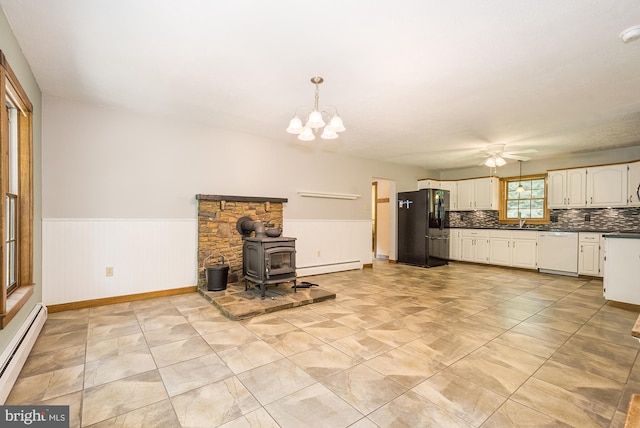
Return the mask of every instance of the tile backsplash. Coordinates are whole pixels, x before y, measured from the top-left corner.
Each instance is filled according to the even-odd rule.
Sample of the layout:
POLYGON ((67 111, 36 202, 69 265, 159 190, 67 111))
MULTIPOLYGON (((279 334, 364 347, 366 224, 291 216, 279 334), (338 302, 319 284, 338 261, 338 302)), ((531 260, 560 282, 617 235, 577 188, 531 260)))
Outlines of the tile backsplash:
MULTIPOLYGON (((571 209, 551 210, 550 215, 553 221, 546 225, 524 225, 528 229, 564 229, 579 230, 640 232, 640 208, 605 208, 601 209, 586 208, 582 209, 571 209)), ((500 225, 498 218, 498 211, 450 211, 449 216, 449 227, 478 228, 513 228, 515 225, 500 225)))

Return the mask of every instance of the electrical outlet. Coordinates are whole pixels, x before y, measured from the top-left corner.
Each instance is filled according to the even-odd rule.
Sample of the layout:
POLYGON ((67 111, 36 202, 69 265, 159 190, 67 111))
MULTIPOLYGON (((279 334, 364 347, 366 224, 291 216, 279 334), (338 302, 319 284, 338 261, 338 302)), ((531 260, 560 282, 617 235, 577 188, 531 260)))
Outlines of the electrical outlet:
POLYGON ((584 222, 589 222, 590 220, 590 216, 589 214, 585 214, 584 220, 586 221, 584 222))
POLYGON ((106 275, 107 277, 111 277, 115 274, 114 273, 113 267, 106 267, 106 275))
POLYGON ((321 253, 319 249, 317 252, 317 257, 320 257, 321 255, 321 253))

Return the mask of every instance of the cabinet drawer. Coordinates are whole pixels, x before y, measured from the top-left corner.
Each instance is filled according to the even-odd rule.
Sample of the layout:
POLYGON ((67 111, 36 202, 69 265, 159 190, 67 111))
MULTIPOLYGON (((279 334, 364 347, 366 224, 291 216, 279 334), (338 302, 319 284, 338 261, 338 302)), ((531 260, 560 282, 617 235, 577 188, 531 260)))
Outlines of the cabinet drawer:
POLYGON ((512 231, 512 237, 515 241, 515 239, 522 240, 537 240, 537 232, 535 231, 527 231, 519 230, 515 231, 516 230, 512 231))
POLYGON ((582 242, 588 242, 599 243, 602 233, 584 232, 580 232, 579 235, 579 241, 582 242))
POLYGON ((511 231, 509 230, 504 230, 494 229, 496 230, 491 230, 489 233, 490 238, 496 238, 511 239, 511 231))
POLYGON ((463 237, 482 238, 488 238, 489 236, 489 231, 487 230, 473 229, 465 229, 467 230, 463 230, 462 235, 463 237))

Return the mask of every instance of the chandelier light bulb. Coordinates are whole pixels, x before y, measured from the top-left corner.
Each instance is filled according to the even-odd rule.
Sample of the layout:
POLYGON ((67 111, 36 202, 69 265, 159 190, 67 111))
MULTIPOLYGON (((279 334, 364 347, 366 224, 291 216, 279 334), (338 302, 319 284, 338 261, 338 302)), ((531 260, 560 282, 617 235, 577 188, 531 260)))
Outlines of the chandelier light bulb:
POLYGON ((320 128, 326 125, 322 117, 322 113, 316 110, 309 115, 308 123, 307 121, 306 127, 307 126, 316 129, 320 128))
POLYGON ((302 131, 298 136, 298 140, 299 139, 303 141, 313 141, 315 138, 314 134, 311 128, 307 126, 305 126, 302 131))
POLYGON ((342 132, 346 130, 346 129, 343 124, 341 117, 337 114, 336 115, 332 117, 327 127, 332 131, 337 132, 342 132))
POLYGON ((326 128, 325 126, 323 133, 321 134, 321 138, 329 140, 338 138, 338 134, 335 131, 331 130, 329 126, 327 126, 326 128))
POLYGON ((286 130, 288 133, 295 134, 299 134, 301 133, 303 129, 303 125, 301 120, 298 116, 294 116, 291 120, 289 126, 286 130))

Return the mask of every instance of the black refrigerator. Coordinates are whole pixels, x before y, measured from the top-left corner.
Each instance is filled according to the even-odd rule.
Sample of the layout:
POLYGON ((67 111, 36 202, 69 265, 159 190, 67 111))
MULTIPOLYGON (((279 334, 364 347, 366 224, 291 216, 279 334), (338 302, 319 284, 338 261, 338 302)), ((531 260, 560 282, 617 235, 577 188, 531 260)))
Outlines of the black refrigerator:
POLYGON ((441 266, 447 264, 449 259, 449 228, 446 219, 449 208, 449 191, 441 189, 422 189, 422 190, 398 193, 398 262, 413 265, 427 267, 441 266))

